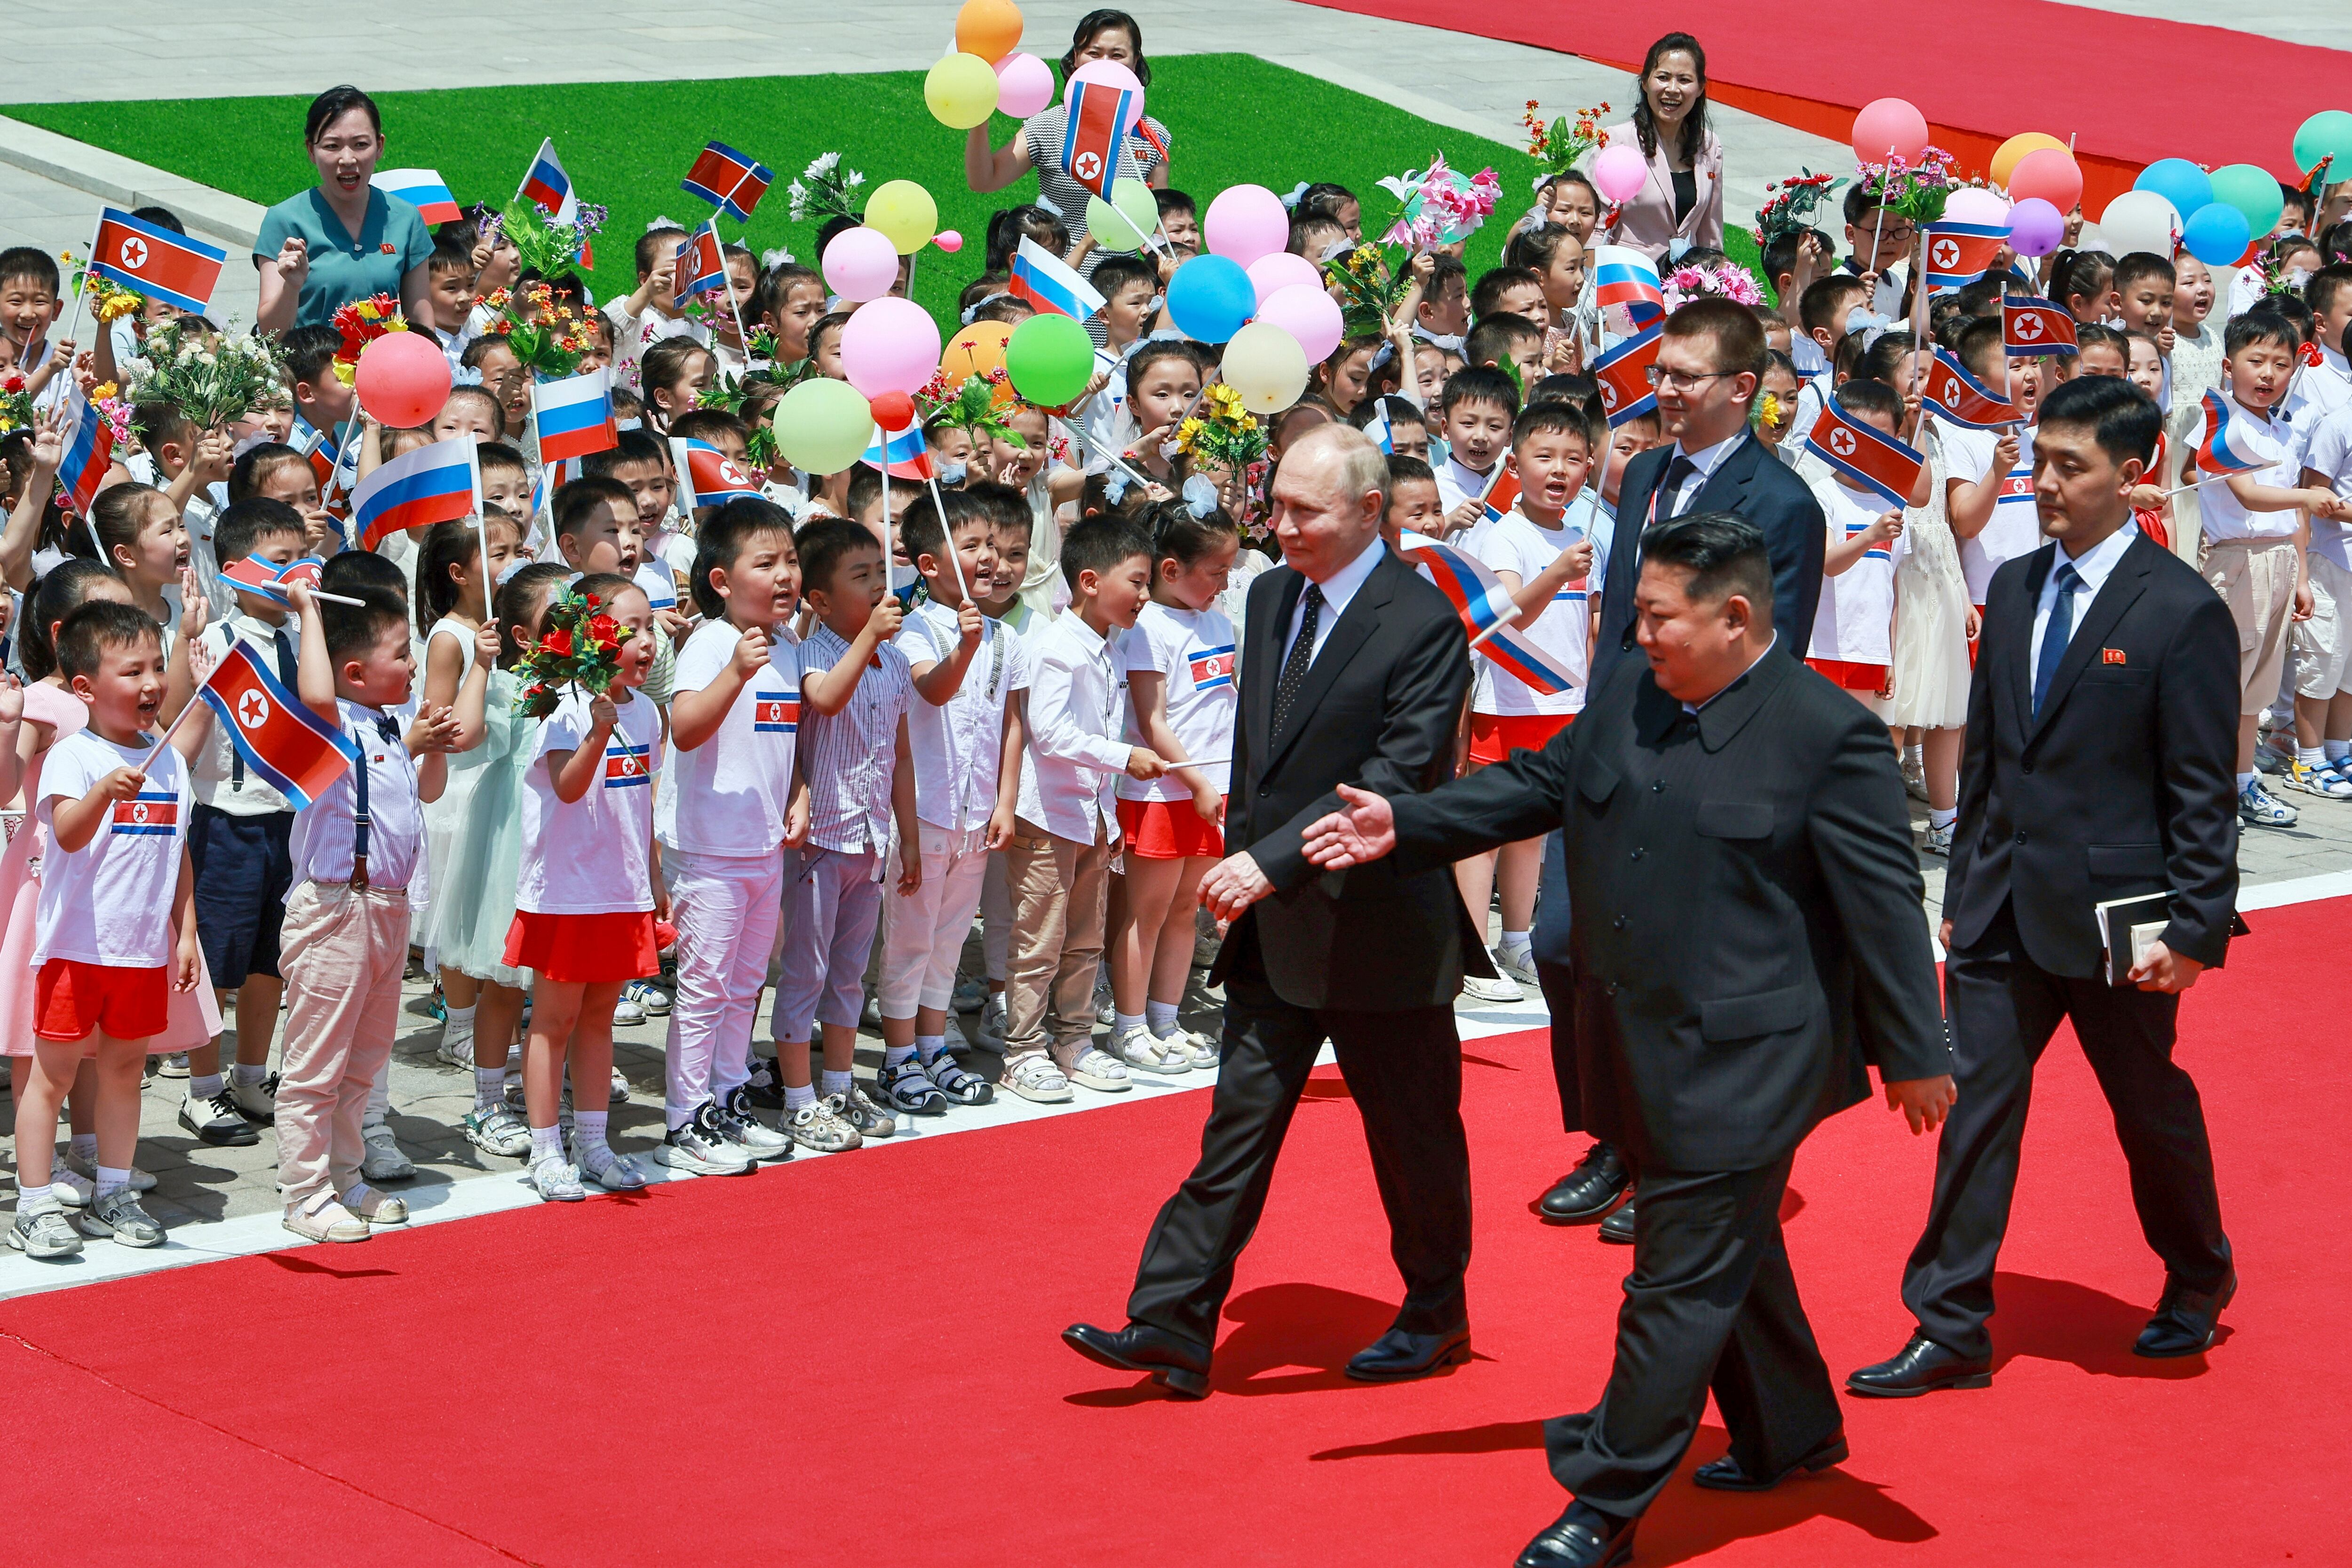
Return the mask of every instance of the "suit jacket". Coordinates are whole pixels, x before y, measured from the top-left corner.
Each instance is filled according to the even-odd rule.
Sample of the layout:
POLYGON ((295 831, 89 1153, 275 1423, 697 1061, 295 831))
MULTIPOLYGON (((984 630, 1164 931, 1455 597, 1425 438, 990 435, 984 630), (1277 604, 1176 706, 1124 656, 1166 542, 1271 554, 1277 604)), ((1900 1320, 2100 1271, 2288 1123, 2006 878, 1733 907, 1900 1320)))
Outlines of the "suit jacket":
POLYGON ((2102 973, 2102 945, 2092 911, 2095 902, 2170 888, 2176 895, 2163 940, 2170 949, 2210 966, 2222 963, 2236 903, 2238 830, 2234 780, 2240 687, 2237 635, 2229 609, 2194 570, 2144 536, 2134 541, 2087 606, 2076 600, 2077 623, 2036 718, 2032 706, 2030 650, 2036 604, 2055 562, 2056 544, 2004 563, 1991 578, 1971 690, 1960 775, 1958 821, 1943 902, 1958 950, 1974 945, 2006 902, 2032 962, 2053 973, 2084 977, 2102 973))
MULTIPOLYGON (((1809 488, 1762 443, 1748 434, 1717 466, 1682 515, 1711 510, 1730 511, 1759 526, 1764 533, 1774 575, 1774 623, 1782 650, 1801 662, 1811 634, 1823 575, 1827 521, 1820 504, 1809 488)), ((1601 624, 1591 678, 1597 689, 1619 658, 1629 653, 1641 662, 1633 639, 1634 589, 1638 582, 1639 539, 1649 520, 1650 505, 1673 454, 1671 446, 1643 452, 1629 461, 1622 479, 1603 589, 1601 624)))
POLYGON ((1692 717, 1658 688, 1646 664, 1624 660, 1577 719, 1549 743, 1430 794, 1394 800, 1400 868, 1414 870, 1559 826, 1571 899, 1577 1067, 1586 1127, 1642 1163, 1690 1172, 1753 1170, 1787 1154, 1820 1119, 1867 1097, 1866 1059, 1891 1080, 1936 1076, 1950 1069, 1899 767, 1885 729, 1863 705, 1799 662, 1768 655, 1692 717))
POLYGON ((1290 621, 1307 580, 1288 567, 1262 574, 1250 586, 1240 664, 1242 686, 1225 830, 1228 847, 1245 847, 1276 889, 1235 921, 1212 973, 1216 984, 1244 954, 1255 954, 1272 989, 1294 1005, 1386 1012, 1453 1003, 1467 961, 1476 973, 1492 974, 1483 942, 1446 868, 1408 875, 1386 860, 1339 873, 1322 872, 1304 858, 1303 827, 1339 806, 1339 783, 1395 796, 1431 789, 1450 774, 1455 729, 1471 675, 1466 637, 1450 602, 1393 553, 1385 551, 1317 653, 1283 732, 1271 732, 1273 703, 1290 621))
MULTIPOLYGON (((1696 200, 1680 222, 1675 220, 1673 181, 1666 141, 1662 137, 1657 151, 1650 156, 1644 185, 1621 210, 1606 242, 1640 249, 1654 262, 1661 262, 1674 239, 1682 238, 1695 246, 1720 249, 1724 241, 1725 208, 1723 184, 1724 151, 1718 138, 1710 131, 1704 138, 1699 154, 1693 162, 1696 200)), ((1609 144, 1640 147, 1637 131, 1630 121, 1607 129, 1609 144)))

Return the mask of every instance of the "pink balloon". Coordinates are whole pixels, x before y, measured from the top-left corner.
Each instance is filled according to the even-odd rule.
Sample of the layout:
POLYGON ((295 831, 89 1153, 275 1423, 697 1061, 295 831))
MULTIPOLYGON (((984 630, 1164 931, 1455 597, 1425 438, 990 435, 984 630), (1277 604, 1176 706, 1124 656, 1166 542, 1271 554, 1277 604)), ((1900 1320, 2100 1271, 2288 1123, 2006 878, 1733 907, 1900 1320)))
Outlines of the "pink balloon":
POLYGON ((415 428, 434 420, 445 404, 452 387, 449 363, 437 346, 412 331, 389 332, 369 342, 361 352, 355 374, 355 390, 362 409, 386 428, 415 428))
POLYGON ((2070 153, 2059 148, 2040 148, 2021 159, 2012 171, 2008 189, 2012 200, 2042 199, 2063 214, 2074 208, 2081 198, 2084 184, 2082 173, 2070 153))
POLYGON ((1097 59, 1080 66, 1072 75, 1071 81, 1097 82, 1129 90, 1136 94, 1136 110, 1140 113, 1144 91, 1143 86, 1129 68, 1113 60, 1097 59))
POLYGON ((1952 190, 1948 197, 1945 217, 1952 221, 1991 226, 2004 225, 2008 222, 2010 204, 1995 194, 1980 187, 1966 186, 1952 190))
POLYGON ((842 231, 826 247, 822 259, 822 271, 830 289, 844 299, 856 303, 877 300, 887 294, 897 280, 899 261, 895 245, 878 230, 865 226, 842 231))
POLYGON ((2035 196, 2018 201, 2010 210, 2011 247, 2020 258, 2041 258, 2057 249, 2064 234, 2065 216, 2048 201, 2035 196))
POLYGON ((839 351, 845 375, 852 386, 871 399, 893 392, 911 395, 929 382, 939 365, 942 347, 936 321, 925 309, 904 299, 882 297, 862 305, 843 327, 839 351))
POLYGON ((1858 161, 1874 165, 1886 163, 1891 153, 1907 163, 1916 163, 1929 142, 1928 127, 1921 111, 1906 100, 1892 97, 1876 100, 1864 107, 1856 117, 1851 141, 1858 161))
POLYGON ((933 242, 944 252, 952 254, 960 251, 964 241, 959 231, 948 230, 936 235, 933 242))
POLYGON ((1647 163, 1636 145, 1619 143, 1602 149, 1595 159, 1591 171, 1594 184, 1603 197, 1613 204, 1624 203, 1638 193, 1648 177, 1647 163))
POLYGON ((1202 233, 1209 251, 1234 260, 1245 268, 1265 257, 1286 250, 1289 237, 1289 214, 1279 197, 1267 188, 1252 184, 1228 187, 1213 200, 1202 222, 1202 233))
POLYGON ((1259 306, 1263 307, 1273 294, 1286 287, 1303 285, 1318 289, 1324 287, 1322 274, 1317 267, 1304 258, 1284 250, 1262 257, 1246 268, 1259 306))
POLYGON ((1345 334, 1342 310, 1318 283, 1294 283, 1278 289, 1262 301, 1255 321, 1278 326, 1297 340, 1310 364, 1327 359, 1337 348, 1345 334))
POLYGON ((1053 100, 1055 85, 1051 68, 1036 56, 1016 51, 1006 56, 994 66, 1000 82, 999 111, 1024 120, 1045 109, 1053 100))

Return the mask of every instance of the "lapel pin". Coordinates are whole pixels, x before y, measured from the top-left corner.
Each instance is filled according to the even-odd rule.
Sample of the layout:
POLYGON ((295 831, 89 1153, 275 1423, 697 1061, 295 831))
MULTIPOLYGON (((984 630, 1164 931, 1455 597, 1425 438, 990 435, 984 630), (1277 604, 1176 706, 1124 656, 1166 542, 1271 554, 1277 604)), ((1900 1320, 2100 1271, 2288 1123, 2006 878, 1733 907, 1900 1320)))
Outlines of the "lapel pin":
POLYGON ((2101 658, 2103 665, 2124 666, 2127 662, 2125 651, 2117 648, 2106 647, 2101 650, 2101 658))

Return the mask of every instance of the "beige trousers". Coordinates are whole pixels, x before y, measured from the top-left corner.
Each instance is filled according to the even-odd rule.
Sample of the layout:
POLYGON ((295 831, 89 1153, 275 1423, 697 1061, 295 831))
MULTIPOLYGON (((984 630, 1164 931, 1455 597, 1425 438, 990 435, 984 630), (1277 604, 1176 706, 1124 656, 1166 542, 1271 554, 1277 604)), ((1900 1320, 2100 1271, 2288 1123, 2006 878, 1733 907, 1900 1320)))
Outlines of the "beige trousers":
POLYGON ((288 1012, 276 1116, 281 1194, 290 1205, 330 1185, 339 1194, 360 1184, 363 1117, 373 1082, 385 1066, 395 1037, 411 910, 404 889, 366 889, 306 880, 296 885, 287 902, 279 966, 286 984, 288 1012))
POLYGON ((1108 868, 1114 845, 1102 836, 1090 845, 1043 833, 1033 835, 1024 821, 1006 849, 1007 879, 1014 909, 1013 948, 1007 972, 1005 1053, 1008 1068, 1049 1050, 1059 1068, 1067 1072, 1089 1045, 1095 1025, 1094 989, 1104 944, 1108 868))

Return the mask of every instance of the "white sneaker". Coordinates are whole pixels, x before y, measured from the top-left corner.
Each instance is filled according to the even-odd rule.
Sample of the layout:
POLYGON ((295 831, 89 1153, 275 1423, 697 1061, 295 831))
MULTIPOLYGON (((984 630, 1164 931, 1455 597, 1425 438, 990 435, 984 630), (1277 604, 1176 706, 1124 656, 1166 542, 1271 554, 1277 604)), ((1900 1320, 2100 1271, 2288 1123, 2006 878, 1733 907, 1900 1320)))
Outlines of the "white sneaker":
POLYGON ((1514 950, 1496 949, 1493 955, 1496 966, 1502 975, 1517 983, 1524 992, 1531 988, 1539 988, 1539 982, 1530 947, 1514 950))
POLYGON ((1957 822, 1938 827, 1931 825, 1926 829, 1921 847, 1922 852, 1931 856, 1948 858, 1951 855, 1957 822))
POLYGON ((1082 1051, 1066 1075, 1070 1081, 1100 1092, 1112 1093, 1127 1092, 1133 1087, 1123 1061, 1090 1045, 1082 1051))
POLYGON ((982 1006, 977 1028, 978 1043, 986 1048, 1002 1053, 1006 1033, 1006 1009, 1003 993, 994 993, 988 995, 982 1006))
POLYGON ((1101 1026, 1116 1026, 1117 1010, 1111 987, 1107 973, 1099 976, 1094 994, 1095 1009, 1095 1022, 1101 1026))
POLYGON ((157 1073, 160 1078, 184 1079, 191 1075, 186 1053, 175 1053, 164 1056, 159 1061, 157 1073))
POLYGON ((609 1096, 611 1103, 624 1103, 629 1100, 632 1092, 631 1085, 616 1065, 612 1068, 610 1077, 609 1096))
POLYGON ((384 1121, 363 1126, 362 1134, 364 1149, 361 1168, 363 1178, 370 1183, 411 1179, 416 1173, 414 1163, 399 1147, 392 1129, 384 1121))
POLYGON ((451 1030, 445 1020, 443 1034, 435 1052, 436 1061, 447 1066, 469 1069, 474 1066, 473 1037, 470 1026, 461 1033, 451 1030))
POLYGON ((1488 978, 1465 974, 1462 982, 1463 995, 1474 1001, 1484 1003, 1516 1003, 1525 1000, 1525 994, 1518 983, 1507 973, 1501 973, 1501 964, 1496 963, 1497 977, 1488 978))
POLYGON ((2259 775, 2248 784, 2239 796, 2239 813, 2244 825, 2275 827, 2294 826, 2300 818, 2296 809, 2277 800, 2269 794, 2259 775))
POLYGON ((1009 1066, 1002 1085, 1016 1096, 1039 1103, 1067 1103, 1074 1098, 1069 1081, 1049 1058, 1040 1056, 1009 1066))
POLYGON ((1134 1026, 1118 1035, 1114 1042, 1113 1053, 1127 1066, 1149 1071, 1170 1073, 1189 1071, 1190 1058, 1180 1047, 1153 1036, 1146 1026, 1134 1026))
POLYGON ((85 1177, 72 1169, 63 1157, 53 1159, 51 1183, 54 1194, 62 1206, 71 1208, 85 1208, 94 1198, 94 1179, 85 1177))

